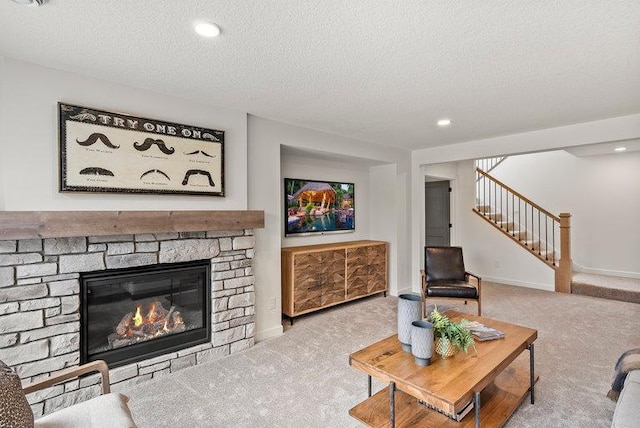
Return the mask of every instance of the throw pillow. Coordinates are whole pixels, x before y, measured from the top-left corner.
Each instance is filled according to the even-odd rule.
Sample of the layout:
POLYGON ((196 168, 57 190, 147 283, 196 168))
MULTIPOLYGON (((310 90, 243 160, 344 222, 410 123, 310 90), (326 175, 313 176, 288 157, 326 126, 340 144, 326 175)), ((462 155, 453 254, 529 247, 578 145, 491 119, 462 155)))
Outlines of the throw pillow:
POLYGON ((32 428, 34 425, 34 416, 30 406, 22 389, 21 381, 18 375, 8 366, 4 362, 0 361, 0 428, 32 428))

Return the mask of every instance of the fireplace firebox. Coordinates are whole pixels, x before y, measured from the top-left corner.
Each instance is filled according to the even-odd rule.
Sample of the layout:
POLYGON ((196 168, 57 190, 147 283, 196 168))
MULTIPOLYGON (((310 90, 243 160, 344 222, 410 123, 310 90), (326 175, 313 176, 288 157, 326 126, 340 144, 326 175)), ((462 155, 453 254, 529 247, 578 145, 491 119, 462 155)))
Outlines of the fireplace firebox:
POLYGON ((81 363, 103 359, 113 368, 211 341, 211 299, 210 260, 192 262, 154 265, 124 269, 99 271, 82 274, 80 280, 81 314, 80 335, 81 363))

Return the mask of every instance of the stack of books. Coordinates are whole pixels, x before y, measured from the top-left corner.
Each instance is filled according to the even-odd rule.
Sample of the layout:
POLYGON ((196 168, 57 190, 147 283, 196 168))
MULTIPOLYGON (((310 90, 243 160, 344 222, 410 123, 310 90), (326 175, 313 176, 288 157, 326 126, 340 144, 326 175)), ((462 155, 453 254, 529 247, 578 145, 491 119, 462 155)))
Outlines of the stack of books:
POLYGON ((479 341, 484 341, 504 338, 504 333, 498 330, 491 327, 485 325, 476 321, 466 323, 466 326, 471 332, 475 338, 479 341))
POLYGON ((434 410, 458 422, 460 422, 474 407, 474 402, 472 401, 467 404, 460 412, 455 414, 447 412, 423 400, 418 399, 418 403, 425 406, 430 409, 434 410))

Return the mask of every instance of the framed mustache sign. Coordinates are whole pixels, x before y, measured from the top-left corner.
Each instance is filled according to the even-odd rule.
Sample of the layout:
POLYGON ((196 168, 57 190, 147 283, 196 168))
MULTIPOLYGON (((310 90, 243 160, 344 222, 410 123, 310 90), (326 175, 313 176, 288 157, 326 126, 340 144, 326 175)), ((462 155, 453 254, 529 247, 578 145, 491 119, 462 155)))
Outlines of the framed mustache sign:
POLYGON ((224 196, 224 131, 137 117, 62 103, 58 103, 59 111, 60 175, 60 191, 173 194, 224 196))

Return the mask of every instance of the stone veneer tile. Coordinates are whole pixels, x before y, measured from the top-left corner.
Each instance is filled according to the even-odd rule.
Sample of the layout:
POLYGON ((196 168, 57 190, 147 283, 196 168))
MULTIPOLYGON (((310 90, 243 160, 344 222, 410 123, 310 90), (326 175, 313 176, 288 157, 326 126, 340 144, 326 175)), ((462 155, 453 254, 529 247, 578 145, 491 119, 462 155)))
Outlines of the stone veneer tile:
POLYGON ((67 280, 50 282, 48 283, 50 296, 62 296, 78 294, 80 285, 79 284, 79 279, 71 279, 67 280))
POLYGON ((245 236, 241 237, 237 237, 233 239, 233 249, 236 250, 242 250, 252 248, 255 246, 255 237, 253 236, 245 236))
POLYGON ((160 263, 173 263, 215 258, 220 252, 219 245, 217 240, 203 239, 186 239, 188 240, 165 241, 161 242, 160 251, 160 263))
POLYGON ((9 303, 4 303, 0 304, 0 315, 4 315, 17 312, 20 310, 19 303, 17 302, 11 302, 9 303))
POLYGON ((17 343, 18 339, 18 334, 16 333, 11 333, 13 334, 1 335, 0 336, 0 348, 3 348, 12 346, 17 343))
POLYGON ((185 239, 202 238, 202 239, 206 238, 206 232, 180 232, 180 234, 179 235, 181 239, 185 239))
POLYGON ((226 330, 217 332, 213 338, 213 342, 214 346, 229 344, 236 341, 240 340, 245 339, 245 326, 238 326, 240 327, 230 328, 226 330))
POLYGON ((17 241, 13 240, 0 240, 0 253, 12 253, 16 252, 17 245, 17 241))
POLYGON ((171 373, 181 369, 196 365, 196 354, 186 356, 177 358, 170 361, 170 367, 171 373))
POLYGON ((18 240, 18 252, 37 252, 42 251, 42 239, 30 239, 26 240, 18 240))
POLYGON ((66 296, 61 298, 61 313, 66 315, 67 314, 71 314, 79 311, 80 300, 78 295, 71 296, 66 296))
POLYGON ((116 383, 138 376, 138 369, 137 364, 133 364, 125 366, 116 368, 110 370, 110 375, 109 375, 111 383, 116 383))
POLYGON ((38 263, 43 261, 43 256, 38 253, 14 253, 10 254, 0 254, 0 266, 12 266, 28 264, 33 263, 38 263))
POLYGON ((159 243, 156 241, 152 242, 137 242, 135 245, 135 251, 138 252, 157 252, 159 249, 159 243))
POLYGON ((20 279, 29 278, 40 277, 49 275, 53 275, 57 273, 57 263, 43 263, 39 264, 33 264, 18 266, 16 268, 16 277, 20 279))
POLYGON ((74 253, 84 253, 87 249, 86 239, 83 237, 71 237, 69 238, 50 238, 44 240, 44 253, 48 255, 58 255, 74 253))
POLYGON ((107 256, 106 259, 106 265, 108 269, 114 269, 148 265, 157 264, 158 262, 156 253, 137 253, 135 254, 130 254, 107 256))
POLYGON ((243 351, 250 348, 255 345, 254 344, 254 340, 253 338, 250 338, 242 340, 230 344, 230 351, 232 354, 238 352, 243 351))
POLYGON ((87 254, 61 255, 59 261, 59 269, 60 273, 82 272, 86 272, 105 269, 105 265, 103 255, 100 253, 91 253, 87 254))
POLYGON ((134 242, 125 242, 123 243, 109 243, 107 247, 107 255, 117 255, 130 254, 134 252, 134 242))
POLYGON ((90 243, 99 243, 120 242, 124 242, 133 241, 133 235, 111 235, 109 236, 93 236, 88 238, 90 243))
POLYGON ((209 238, 215 238, 228 237, 241 236, 245 233, 241 230, 232 230, 230 231, 209 231, 206 233, 206 237, 209 238))
POLYGON ((158 233, 154 234, 155 237, 157 241, 161 241, 178 239, 179 237, 179 233, 175 232, 169 232, 165 233, 158 233))
POLYGON ((24 343, 63 334, 71 333, 79 331, 80 326, 78 322, 71 322, 73 323, 60 324, 37 329, 23 332, 20 334, 21 343, 24 343))
POLYGON ((47 326, 57 325, 58 324, 62 324, 79 321, 80 317, 79 313, 74 314, 60 315, 59 315, 48 318, 44 321, 47 326))
POLYGON ((43 316, 42 311, 35 311, 31 312, 22 312, 1 316, 0 317, 0 334, 16 332, 21 332, 27 330, 35 329, 43 326, 43 316))
POLYGON ((39 375, 41 374, 55 372, 71 365, 77 365, 79 362, 79 352, 67 354, 55 357, 51 357, 43 360, 23 364, 16 367, 16 371, 21 378, 39 375))
POLYGON ((15 283, 14 272, 15 270, 13 266, 9 266, 11 267, 0 267, 0 287, 4 287, 12 285, 15 283))
POLYGON ((101 394, 101 389, 99 385, 96 385, 89 387, 69 392, 50 399, 45 402, 45 413, 50 413, 59 408, 66 408, 77 402, 82 402, 101 394))
POLYGON ((41 360, 49 356, 49 346, 47 340, 40 340, 42 341, 32 342, 27 344, 14 346, 10 348, 3 349, 2 354, 2 361, 8 365, 13 366, 33 361, 41 360))
POLYGON ((216 361, 230 354, 230 344, 225 345, 216 347, 203 351, 197 353, 196 356, 197 363, 199 364, 216 361))
POLYGON ((52 307, 60 306, 60 298, 54 297, 50 297, 48 298, 37 299, 20 302, 20 311, 24 312, 25 311, 31 311, 40 309, 44 309, 52 307))
POLYGON ((89 244, 87 250, 89 252, 97 252, 106 251, 107 247, 107 244, 103 243, 98 243, 100 244, 89 244))
POLYGON ((72 334, 67 334, 55 336, 50 339, 50 350, 52 356, 56 356, 79 350, 79 345, 80 333, 70 333, 72 334))
POLYGON ((224 288, 226 289, 239 288, 251 285, 255 284, 254 283, 254 278, 252 277, 239 277, 241 278, 236 278, 224 280, 224 288))
POLYGON ((47 286, 44 284, 37 284, 33 285, 17 286, 0 289, 0 303, 15 301, 29 300, 47 296, 48 292, 47 286))

